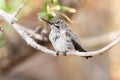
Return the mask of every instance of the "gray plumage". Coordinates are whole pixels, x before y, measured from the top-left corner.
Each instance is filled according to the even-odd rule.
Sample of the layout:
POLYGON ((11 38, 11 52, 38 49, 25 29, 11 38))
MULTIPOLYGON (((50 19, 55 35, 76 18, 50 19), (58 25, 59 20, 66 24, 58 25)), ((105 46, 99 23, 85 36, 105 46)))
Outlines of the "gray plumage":
MULTIPOLYGON (((83 49, 80 44, 80 40, 78 36, 73 32, 72 31, 67 23, 63 20, 59 19, 55 21, 53 21, 51 22, 46 20, 42 18, 42 20, 43 20, 50 24, 51 30, 49 36, 49 38, 53 46, 57 52, 57 54, 61 53, 65 53, 65 55, 67 51, 73 50, 77 50, 81 52, 85 52, 87 51, 83 49)), ((92 56, 87 56, 86 58, 88 59, 88 58, 92 56)))

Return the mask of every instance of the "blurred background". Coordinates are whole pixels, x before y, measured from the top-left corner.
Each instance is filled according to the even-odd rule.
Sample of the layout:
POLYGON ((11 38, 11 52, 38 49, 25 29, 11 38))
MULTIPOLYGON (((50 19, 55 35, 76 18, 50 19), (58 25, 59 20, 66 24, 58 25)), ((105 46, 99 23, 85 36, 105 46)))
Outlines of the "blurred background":
MULTIPOLYGON (((59 56, 55 57, 51 55, 38 51, 29 46, 16 32, 11 26, 1 20, 0 21, 0 25, 4 30, 4 32, 0 32, 0 80, 120 80, 120 53, 119 47, 120 49, 120 44, 118 44, 108 51, 107 51, 101 55, 98 55, 88 60, 85 59, 81 57, 73 56, 59 56)), ((109 41, 109 38, 105 36, 102 38, 98 37, 112 32, 114 32, 119 31, 120 27, 120 0, 59 0, 58 2, 63 5, 76 9, 76 13, 71 13, 65 12, 64 14, 68 15, 68 17, 74 22, 72 23, 65 19, 70 25, 73 31, 77 33, 81 39, 81 45, 88 51, 92 51, 97 50, 102 48, 113 40, 115 39, 115 35, 108 36, 113 39, 109 41)), ((43 7, 45 0, 28 0, 28 2, 17 16, 18 20, 18 24, 19 23, 27 28, 34 29, 38 26, 48 30, 48 32, 47 37, 49 33, 49 28, 38 19, 38 15, 41 11, 42 6, 43 7)), ((24 0, 0 0, 0 9, 2 9, 9 13, 13 13, 23 1, 24 0)), ((54 49, 51 44, 50 41, 41 41, 37 40, 38 43, 48 47, 50 49, 54 50, 54 49)), ((64 19, 63 17, 60 18, 64 19)))

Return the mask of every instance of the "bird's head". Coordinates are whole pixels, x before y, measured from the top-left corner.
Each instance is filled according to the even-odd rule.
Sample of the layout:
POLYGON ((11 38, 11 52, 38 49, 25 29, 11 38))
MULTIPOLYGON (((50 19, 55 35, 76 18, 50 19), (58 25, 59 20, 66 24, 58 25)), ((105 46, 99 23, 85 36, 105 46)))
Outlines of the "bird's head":
POLYGON ((49 21, 43 18, 41 18, 42 20, 46 22, 50 25, 51 29, 61 30, 67 28, 68 26, 68 25, 64 20, 58 19, 54 21, 49 21))

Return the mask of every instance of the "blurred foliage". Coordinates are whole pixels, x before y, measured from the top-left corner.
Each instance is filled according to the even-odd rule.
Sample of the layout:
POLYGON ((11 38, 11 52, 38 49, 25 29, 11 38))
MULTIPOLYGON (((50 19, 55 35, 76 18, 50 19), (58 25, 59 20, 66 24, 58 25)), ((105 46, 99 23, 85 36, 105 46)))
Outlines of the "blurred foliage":
POLYGON ((41 10, 40 14, 39 15, 39 20, 41 17, 45 17, 49 20, 53 19, 56 15, 57 17, 57 14, 60 14, 66 18, 68 19, 70 18, 66 17, 68 16, 61 12, 67 12, 74 13, 77 11, 75 9, 62 5, 58 3, 58 0, 48 0, 50 1, 45 1, 42 9, 41 10))
POLYGON ((2 9, 6 11, 7 12, 13 13, 18 7, 21 3, 22 2, 25 0, 0 0, 0 9, 2 9))
POLYGON ((0 48, 4 46, 5 42, 5 41, 2 34, 0 32, 0 48))
MULTIPOLYGON (((6 12, 13 13, 24 0, 0 0, 0 9, 2 9, 6 11, 6 12)), ((2 32, 0 32, 0 48, 4 46, 5 42, 4 38, 3 37, 2 32)), ((9 30, 11 30, 10 27, 9 30)))

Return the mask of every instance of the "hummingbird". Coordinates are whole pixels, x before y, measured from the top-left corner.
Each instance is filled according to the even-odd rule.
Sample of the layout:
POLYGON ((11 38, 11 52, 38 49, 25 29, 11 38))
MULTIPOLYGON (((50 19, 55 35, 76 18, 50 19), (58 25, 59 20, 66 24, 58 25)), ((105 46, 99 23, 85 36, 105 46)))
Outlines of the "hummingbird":
MULTIPOLYGON (((49 24, 51 29, 49 36, 49 39, 51 42, 56 51, 56 55, 60 55, 58 54, 63 53, 66 57, 66 53, 71 50, 76 50, 82 52, 88 52, 84 49, 83 49, 80 43, 80 40, 78 36, 72 31, 67 23, 68 22, 63 21, 65 20, 59 19, 58 19, 54 21, 49 21, 43 18, 40 19, 42 20, 49 24)), ((91 56, 85 56, 86 59, 93 57, 91 56)))

